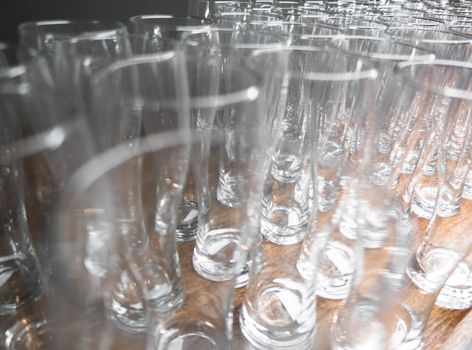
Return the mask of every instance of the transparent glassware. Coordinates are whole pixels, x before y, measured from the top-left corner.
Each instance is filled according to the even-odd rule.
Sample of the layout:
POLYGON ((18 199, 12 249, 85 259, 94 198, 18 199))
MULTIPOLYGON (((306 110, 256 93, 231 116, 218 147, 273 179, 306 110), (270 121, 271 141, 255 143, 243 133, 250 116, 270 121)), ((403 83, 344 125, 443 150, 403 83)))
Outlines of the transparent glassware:
POLYGON ((379 73, 379 90, 377 100, 377 106, 382 104, 383 93, 393 74, 395 64, 404 61, 432 61, 435 57, 433 53, 421 47, 402 42, 391 40, 384 38, 368 38, 360 36, 349 36, 345 38, 334 38, 330 44, 334 47, 339 49, 344 52, 363 58, 372 62, 379 73))
MULTIPOLYGON (((316 330, 316 270, 318 258, 323 253, 327 235, 318 234, 313 224, 316 216, 317 206, 312 206, 309 231, 315 235, 317 243, 312 252, 314 268, 308 270, 304 277, 297 270, 297 256, 302 244, 294 244, 284 247, 267 240, 261 248, 261 242, 253 248, 253 260, 247 294, 240 315, 240 326, 245 337, 255 348, 311 348, 316 330), (290 254, 281 260, 282 249, 289 250, 290 254)), ((291 61, 289 56, 287 73, 298 88, 302 87, 305 98, 300 101, 300 106, 293 110, 300 112, 299 117, 310 115, 315 116, 305 120, 303 136, 309 146, 301 150, 302 168, 307 168, 308 178, 311 182, 315 175, 318 159, 322 155, 319 150, 320 140, 324 135, 324 128, 331 121, 320 107, 326 105, 323 93, 329 92, 322 87, 328 87, 331 82, 330 77, 336 82, 345 76, 339 71, 343 68, 349 70, 346 57, 337 57, 337 53, 318 51, 314 48, 300 47, 290 47, 286 49, 294 59, 291 61), (340 63, 330 67, 327 61, 340 63), (304 71, 298 71, 299 65, 304 67, 304 71), (334 70, 333 74, 329 74, 330 68, 334 70)), ((376 71, 367 67, 358 67, 364 80, 375 79, 376 71)), ((291 102, 289 88, 285 104, 280 106, 283 112, 282 123, 286 120, 286 106, 291 102)), ((286 130, 282 128, 276 141, 276 156, 279 139, 283 139, 286 130)), ((272 157, 272 165, 267 172, 271 181, 274 161, 272 157)), ((270 55, 269 50, 260 54, 270 55)), ((263 220, 260 227, 263 234, 263 220)), ((314 186, 311 191, 317 191, 314 186)), ((318 197, 313 193, 312 198, 318 197)))
MULTIPOLYGON (((147 282, 145 292, 132 288, 130 270, 123 270, 107 305, 110 316, 120 327, 139 334, 146 330, 145 303, 152 309, 161 312, 170 312, 182 303, 184 292, 179 261, 175 248, 176 233, 175 218, 182 192, 181 186, 186 180, 186 170, 188 166, 188 155, 184 157, 179 148, 174 154, 169 151, 168 159, 160 155, 146 157, 146 160, 136 157, 122 165, 119 171, 114 172, 115 180, 121 187, 116 188, 116 196, 120 199, 115 211, 116 230, 127 243, 129 258, 139 278, 147 282), (146 173, 152 179, 145 188, 140 180, 146 173), (143 292, 144 302, 138 302, 143 292), (143 206, 144 199, 147 199, 148 206, 143 206), (174 164, 167 163, 174 157, 174 164)), ((94 77, 94 115, 100 117, 94 118, 99 150, 106 150, 113 146, 127 142, 129 155, 133 156, 141 135, 157 135, 161 133, 178 130, 190 134, 190 114, 188 85, 183 56, 180 51, 170 51, 165 53, 150 55, 140 55, 114 63, 94 77)))
MULTIPOLYGON (((235 287, 241 272, 247 261, 246 256, 257 232, 257 218, 251 215, 257 213, 260 202, 256 200, 260 191, 261 164, 264 164, 262 155, 257 155, 246 161, 253 163, 249 169, 252 174, 245 173, 247 181, 237 183, 239 193, 249 193, 249 198, 242 198, 242 203, 237 212, 233 210, 226 210, 222 215, 237 215, 232 219, 225 219, 226 224, 230 220, 236 220, 240 228, 236 235, 230 236, 231 242, 224 249, 223 254, 218 254, 218 263, 224 263, 225 281, 215 281, 204 276, 192 266, 191 246, 186 243, 179 244, 179 250, 183 257, 182 264, 183 279, 185 283, 186 291, 184 302, 175 312, 158 315, 152 328, 149 347, 153 349, 167 349, 174 346, 185 349, 191 349, 196 347, 200 349, 229 349, 233 324, 232 301, 235 287)), ((223 148, 226 141, 225 131, 216 129, 209 135, 201 135, 196 137, 204 137, 205 143, 201 139, 197 141, 196 146, 205 144, 210 150, 210 166, 202 167, 198 175, 207 177, 210 185, 210 202, 215 200, 215 187, 218 177, 217 159, 211 156, 215 155, 212 150, 223 148)), ((219 238, 216 243, 227 244, 228 235, 219 238)), ((238 152, 246 153, 246 144, 240 144, 241 148, 237 148, 238 152)), ((235 74, 243 78, 244 72, 238 70, 235 74)), ((198 163, 201 159, 199 154, 193 153, 198 163)), ((248 170, 247 166, 242 163, 240 169, 248 170)), ((200 197, 207 195, 199 190, 200 197)), ((216 216, 220 223, 224 223, 222 219, 216 216)), ((242 158, 238 157, 234 162, 239 162, 242 158)), ((218 209, 215 205, 211 205, 211 209, 218 209)), ((229 69, 226 74, 230 74, 229 69)))
POLYGON ((263 32, 274 33, 289 36, 291 45, 296 46, 322 46, 337 35, 342 35, 342 30, 318 23, 314 24, 307 24, 300 22, 274 22, 267 24, 260 29, 263 32))
POLYGON ((53 242, 48 238, 54 216, 54 209, 57 204, 59 196, 73 171, 94 154, 95 150, 92 138, 84 118, 69 118, 56 98, 49 68, 45 60, 39 58, 20 63, 13 48, 11 66, 0 69, 1 103, 1 114, 4 121, 1 134, 2 156, 2 222, 4 229, 1 246, 2 254, 8 254, 2 257, 2 303, 2 324, 5 328, 5 345, 10 349, 19 349, 28 344, 41 348, 43 342, 47 342, 49 307, 49 299, 52 293, 52 280, 51 248, 53 242))
POLYGON ((412 42, 435 53, 437 59, 467 61, 467 57, 470 57, 470 53, 472 49, 472 40, 469 36, 440 29, 430 28, 400 27, 390 27, 386 30, 386 34, 397 39, 412 42))
POLYGON ((471 71, 469 65, 458 62, 439 61, 428 64, 402 64, 401 73, 409 83, 424 91, 430 100, 429 106, 426 113, 430 126, 424 142, 421 158, 415 171, 404 190, 403 194, 411 204, 413 212, 422 217, 430 218, 434 209, 437 193, 441 192, 439 203, 439 216, 456 216, 460 209, 460 201, 469 168, 470 122, 470 103, 468 99, 470 86, 468 81, 471 71), (443 168, 447 175, 447 185, 439 191, 440 173, 443 168))
MULTIPOLYGON (((55 306, 50 324, 68 324, 64 331, 53 328, 51 332, 52 349, 61 349, 73 338, 75 343, 68 346, 81 350, 86 344, 94 348, 114 349, 128 346, 145 349, 148 339, 154 330, 151 326, 159 308, 159 313, 175 308, 175 288, 170 288, 172 275, 177 273, 177 279, 181 278, 178 267, 169 268, 168 254, 176 255, 175 241, 171 231, 175 228, 176 209, 187 171, 189 151, 189 131, 181 130, 150 134, 142 138, 138 134, 134 139, 114 146, 96 156, 81 166, 72 176, 57 208, 53 228, 50 232, 53 255, 52 261, 53 271, 51 280, 55 297, 55 306), (123 217, 123 210, 128 203, 124 203, 121 189, 129 188, 128 181, 141 182, 146 189, 154 186, 155 192, 143 199, 143 205, 155 216, 156 201, 163 205, 157 211, 161 220, 151 236, 145 241, 133 235, 123 217), (128 171, 141 162, 151 165, 141 173, 128 171), (143 325, 141 320, 143 312, 146 320, 143 325), (158 300, 164 301, 160 306, 158 300), (145 333, 139 328, 144 327, 145 333)), ((183 297, 183 291, 179 291, 179 297, 183 297)))
POLYGON ((307 279, 317 268, 317 282, 316 292, 318 296, 328 299, 346 299, 352 283, 360 279, 363 259, 363 243, 359 235, 359 229, 356 221, 359 214, 355 208, 359 198, 356 189, 356 185, 353 180, 329 214, 318 214, 314 225, 318 228, 313 232, 309 231, 303 243, 297 262, 297 271, 307 279), (327 236, 327 242, 324 250, 320 253, 318 252, 319 240, 318 236, 327 236), (317 254, 321 255, 320 259, 315 259, 317 254))
MULTIPOLYGON (((281 258, 286 252, 295 257, 300 245, 284 246, 276 245, 266 242, 263 249, 260 241, 255 243, 251 250, 253 255, 251 270, 251 274, 245 299, 239 315, 239 323, 243 335, 253 348, 262 349, 281 349, 294 348, 307 349, 313 346, 316 333, 316 287, 314 274, 307 280, 297 272, 295 258, 281 258)), ((322 251, 326 237, 321 235, 317 238, 319 253, 322 251)))
MULTIPOLYGON (((234 76, 236 66, 241 65, 246 57, 256 50, 284 45, 287 39, 274 36, 265 36, 250 32, 236 32, 226 29, 215 29, 210 32, 189 35, 186 39, 186 46, 190 45, 207 50, 219 50, 222 56, 221 77, 218 94, 215 96, 218 106, 216 117, 216 127, 224 130, 226 137, 224 149, 212 151, 209 155, 210 159, 219 152, 217 184, 211 184, 205 190, 205 197, 199 199, 199 227, 193 261, 195 269, 206 278, 218 281, 227 280, 231 275, 232 262, 226 267, 228 255, 224 252, 226 246, 231 253, 231 241, 238 238, 241 227, 239 221, 233 218, 244 209, 243 204, 244 193, 237 192, 238 182, 245 182, 246 162, 236 157, 244 154, 233 148, 238 147, 238 137, 245 138, 246 132, 250 132, 254 122, 261 127, 268 119, 265 111, 261 110, 256 118, 250 122, 248 118, 248 113, 261 102, 258 97, 252 94, 253 88, 260 90, 260 80, 256 77, 250 77, 243 69, 241 79, 234 76), (243 170, 235 167, 238 162, 243 164, 243 170), (226 212, 235 215, 219 215, 226 212), (221 240, 227 233, 227 238, 221 240), (226 69, 230 69, 226 76, 226 69)), ((247 282, 247 265, 241 272, 237 285, 241 286, 247 282)), ((247 153, 252 156, 254 151, 248 147, 255 140, 249 139, 247 153)), ((265 155, 265 147, 259 150, 265 155)))
MULTIPOLYGON (((411 320, 410 330, 404 338, 404 342, 408 349, 422 344, 422 334, 435 302, 445 283, 451 278, 461 262, 471 251, 471 239, 464 231, 461 225, 468 225, 469 218, 465 217, 460 221, 453 221, 449 218, 443 218, 438 215, 439 205, 438 201, 432 218, 427 228, 425 237, 415 250, 412 258, 407 268, 407 273, 411 281, 409 288, 404 294, 411 320)), ((444 172, 439 176, 444 180, 444 172)))
POLYGON ((142 15, 134 16, 129 19, 129 29, 131 34, 143 36, 146 40, 151 42, 156 51, 164 51, 173 49, 175 45, 172 41, 180 41, 187 35, 193 32, 207 30, 211 27, 208 21, 200 17, 183 17, 161 14, 150 14, 148 15, 142 15))
MULTIPOLYGON (((413 192, 406 190, 415 172, 424 175, 420 170, 416 170, 425 150, 433 147, 426 146, 439 136, 437 130, 441 130, 443 118, 452 97, 442 94, 440 87, 448 85, 452 87, 458 79, 446 80, 454 75, 454 68, 451 67, 448 74, 447 64, 437 70, 438 75, 419 73, 428 73, 429 63, 434 66, 433 61, 421 63, 413 61, 409 63, 400 63, 395 69, 391 80, 385 91, 385 97, 379 110, 382 117, 377 142, 376 152, 373 159, 374 164, 374 172, 372 178, 373 183, 387 187, 394 192, 393 196, 399 199, 402 206, 406 211, 410 210, 413 192), (411 80, 417 74, 422 83, 415 84, 411 80), (389 91, 402 91, 394 98, 389 91), (438 91, 428 90, 428 86, 436 86, 438 91), (400 69, 404 66, 410 68, 400 69), (406 72, 410 74, 402 74, 406 72)), ((428 166, 428 172, 433 179, 435 163, 432 158, 428 166)))
POLYGON ((109 38, 118 38, 126 35, 127 31, 126 26, 121 23, 117 22, 85 21, 54 20, 50 21, 26 22, 18 26, 19 46, 22 48, 33 49, 40 53, 49 54, 55 47, 56 43, 76 37, 92 37, 101 36, 102 39, 109 38))
POLYGON ((472 198, 472 173, 470 170, 465 181, 462 197, 465 199, 471 200, 472 198))
POLYGON ((0 112, 4 122, 1 129, 0 139, 2 152, 0 194, 2 198, 1 203, 1 219, 2 231, 0 247, 2 264, 0 271, 0 278, 2 282, 0 286, 0 315, 4 316, 13 313, 39 296, 42 288, 42 280, 39 262, 31 240, 26 214, 24 165, 17 149, 23 133, 19 111, 27 97, 22 88, 28 85, 28 76, 24 70, 33 68, 27 67, 11 60, 17 56, 15 48, 2 45, 1 50, 2 57, 10 59, 0 70, 0 112))
POLYGON ((393 14, 380 16, 377 20, 384 22, 390 26, 410 26, 418 29, 423 28, 433 28, 444 29, 446 26, 443 21, 432 18, 427 18, 420 16, 413 16, 407 13, 401 13, 397 14, 393 14))
POLYGON ((93 88, 91 80, 93 75, 96 74, 118 60, 130 57, 133 54, 130 39, 128 35, 113 36, 102 35, 98 33, 95 35, 88 35, 64 39, 56 42, 49 50, 49 60, 54 77, 56 90, 60 97, 58 98, 67 110, 70 115, 84 115, 90 119, 92 118, 93 88))
MULTIPOLYGON (((395 227, 395 221, 390 221, 388 226, 390 233, 383 246, 373 249, 365 250, 363 266, 358 273, 359 279, 352 284, 349 295, 344 305, 335 317, 332 329, 332 349, 360 349, 364 348, 387 349, 400 349, 396 336, 390 332, 402 331, 404 325, 400 323, 403 309, 397 305, 402 301, 400 294, 405 284, 405 269, 410 253, 410 237, 402 235, 395 227)), ((358 222, 362 227, 362 219, 358 222)))
POLYGON ((472 305, 472 291, 471 256, 470 254, 462 260, 451 274, 442 288, 436 300, 435 305, 443 308, 457 310, 464 310, 470 308, 472 305))

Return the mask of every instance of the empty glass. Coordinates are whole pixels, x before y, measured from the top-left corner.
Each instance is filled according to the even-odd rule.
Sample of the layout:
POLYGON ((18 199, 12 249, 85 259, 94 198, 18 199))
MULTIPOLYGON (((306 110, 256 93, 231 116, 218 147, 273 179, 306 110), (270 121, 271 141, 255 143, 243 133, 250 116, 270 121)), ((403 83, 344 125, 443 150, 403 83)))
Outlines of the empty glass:
POLYGON ((330 44, 335 47, 347 53, 361 57, 374 63, 375 67, 379 73, 379 88, 377 106, 381 105, 383 96, 384 89, 388 85, 393 73, 393 69, 395 64, 402 61, 429 61, 435 58, 434 54, 421 47, 402 42, 390 40, 383 38, 369 38, 363 37, 349 36, 345 38, 333 38, 330 44))
MULTIPOLYGON (((286 39, 275 36, 266 36, 251 32, 236 32, 226 29, 215 29, 209 32, 189 35, 186 39, 187 45, 199 46, 205 50, 219 50, 223 57, 218 95, 214 97, 217 103, 216 126, 224 131, 226 138, 224 149, 212 151, 209 156, 211 160, 219 152, 218 182, 209 184, 204 197, 199 198, 199 228, 193 260, 194 267, 200 274, 209 279, 220 281, 230 278, 234 262, 228 259, 232 257, 232 241, 237 240, 241 229, 241 223, 237 218, 244 209, 244 199, 246 194, 238 192, 238 183, 247 181, 249 155, 253 157, 259 151, 260 156, 265 155, 265 148, 269 144, 259 144, 267 139, 254 140, 249 135, 261 128, 267 120, 266 111, 258 109, 261 102, 253 92, 260 89, 260 82, 253 74, 237 68, 251 52, 259 48, 279 47, 285 43, 286 39), (238 138, 244 139, 248 146, 245 150, 238 150, 239 144, 238 138), (249 114, 257 112, 257 118, 250 119, 249 114), (238 169, 237 164, 241 164, 242 168, 238 169), (230 71, 226 76, 227 66, 230 71), (234 75, 239 71, 241 76, 234 75)), ((244 285, 247 279, 247 265, 242 272, 237 284, 244 285)))
POLYGON ((404 191, 404 195, 407 201, 411 199, 412 210, 419 216, 430 218, 432 214, 439 188, 440 177, 438 175, 443 167, 446 174, 445 186, 440 190, 438 216, 454 216, 459 212, 461 195, 469 168, 469 146, 471 142, 471 107, 468 98, 468 91, 470 87, 469 78, 472 71, 470 66, 466 63, 443 61, 434 61, 429 64, 424 63, 401 64, 401 73, 407 82, 426 92, 430 99, 429 108, 425 110, 430 125, 422 147, 422 153, 416 170, 404 191))
POLYGON ((146 40, 151 42, 153 46, 159 51, 163 51, 173 49, 175 45, 171 40, 180 41, 187 35, 195 31, 208 30, 211 25, 201 18, 191 17, 180 17, 169 15, 164 15, 156 14, 154 15, 144 15, 134 16, 129 19, 129 27, 130 33, 143 36, 146 40))
POLYGON ((412 27, 391 27, 386 30, 387 34, 397 39, 410 41, 433 52, 438 59, 467 61, 470 56, 472 48, 472 38, 466 35, 432 28, 422 28, 420 29, 412 27))
POLYGON ((2 253, 1 284, 1 306, 2 324, 9 339, 5 339, 11 349, 20 348, 29 343, 38 346, 45 341, 48 326, 42 316, 48 313, 45 309, 52 291, 51 241, 47 235, 50 231, 58 198, 73 171, 94 154, 93 140, 83 117, 66 120, 66 114, 55 99, 51 76, 45 61, 41 59, 34 59, 25 63, 12 62, 13 66, 1 68, 0 73, 1 113, 3 122, 1 135, 2 151, 2 164, 1 168, 2 222, 3 232, 0 245, 2 253))
POLYGON ((112 39, 121 37, 127 33, 126 27, 122 24, 118 22, 82 21, 56 20, 50 21, 29 22, 21 24, 18 28, 19 42, 20 47, 34 49, 40 53, 50 54, 58 42, 80 36, 85 37, 100 37, 103 39, 107 38, 112 39))
MULTIPOLYGON (((127 143, 130 159, 115 172, 115 182, 119 184, 116 195, 119 200, 115 207, 117 229, 127 244, 129 258, 142 280, 147 281, 143 299, 152 310, 163 312, 175 309, 182 301, 184 292, 178 256, 175 251, 176 228, 175 219, 188 164, 188 155, 184 156, 180 146, 174 154, 169 151, 168 158, 161 156, 144 158, 134 157, 141 135, 153 135, 175 130, 189 132, 190 123, 187 85, 184 59, 179 51, 171 51, 159 54, 136 56, 132 58, 116 62, 95 77, 94 127, 100 149, 105 150, 118 144, 127 143), (147 174, 152 177, 151 191, 146 191, 141 182, 141 178, 149 167, 147 174), (143 208, 143 198, 150 198, 151 204, 143 208), (173 164, 167 163, 172 159, 173 164)), ((141 292, 136 289, 129 290, 129 270, 124 270, 111 295, 110 314, 121 327, 137 332, 145 330, 146 322, 142 303, 138 302, 141 292), (127 298, 121 297, 126 292, 127 298)))

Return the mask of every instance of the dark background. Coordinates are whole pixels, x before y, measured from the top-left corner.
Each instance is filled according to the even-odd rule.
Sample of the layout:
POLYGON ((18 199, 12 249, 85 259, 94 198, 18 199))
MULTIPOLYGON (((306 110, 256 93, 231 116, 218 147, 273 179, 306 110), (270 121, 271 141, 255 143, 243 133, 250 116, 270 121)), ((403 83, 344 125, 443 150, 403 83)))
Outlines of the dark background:
POLYGON ((76 19, 119 20, 126 24, 129 17, 140 14, 164 14, 187 15, 188 0, 0 0, 0 41, 16 43, 17 39, 16 28, 20 23, 30 21, 58 19, 76 19))

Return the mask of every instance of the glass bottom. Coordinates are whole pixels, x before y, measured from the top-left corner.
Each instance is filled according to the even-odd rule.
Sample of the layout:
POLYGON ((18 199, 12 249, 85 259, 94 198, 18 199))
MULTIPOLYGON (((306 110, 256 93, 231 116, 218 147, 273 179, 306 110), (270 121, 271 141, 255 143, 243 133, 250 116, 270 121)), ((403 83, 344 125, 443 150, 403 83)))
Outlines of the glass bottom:
MULTIPOLYGON (((222 228, 207 232, 202 242, 198 241, 193 253, 193 266, 196 272, 206 279, 214 281, 225 281, 230 280, 235 277, 235 269, 239 264, 239 247, 241 236, 240 230, 235 228, 222 228)), ((242 275, 247 274, 246 268, 243 268, 242 275)))
POLYGON ((472 307, 472 274, 471 267, 465 262, 461 262, 456 268, 445 284, 437 298, 435 304, 440 307, 448 309, 459 310, 463 310, 472 307))
POLYGON ((394 315, 392 327, 393 332, 389 333, 385 328, 385 325, 377 321, 375 315, 379 312, 376 305, 372 303, 368 299, 364 300, 361 299, 355 303, 353 307, 338 316, 336 325, 333 330, 333 339, 332 350, 374 349, 385 348, 391 350, 418 350, 422 348, 423 342, 421 324, 415 320, 411 312, 406 307, 398 307, 394 315))
POLYGON ((465 183, 462 195, 462 198, 470 200, 472 200, 472 184, 465 183))
POLYGON ((307 208, 280 206, 272 206, 271 208, 262 208, 261 227, 261 231, 263 236, 272 243, 280 245, 291 245, 301 242, 304 238, 307 232, 308 217, 307 208))
POLYGON ((27 257, 21 253, 10 257, 3 257, 0 266, 0 315, 7 315, 15 312, 20 308, 38 298, 41 292, 41 284, 38 270, 29 266, 27 257))
POLYGON ((296 182, 300 178, 302 166, 302 161, 299 155, 291 154, 283 154, 279 153, 273 158, 272 162, 271 171, 271 175, 278 181, 282 183, 291 183, 296 182))
MULTIPOLYGON (((336 299, 334 300, 344 299, 348 296, 354 274, 356 271, 356 258, 354 250, 350 247, 340 242, 329 242, 323 253, 322 260, 318 270, 317 279, 318 277, 317 287, 316 291, 317 295, 327 299, 336 299)), ((302 275, 304 274, 300 271, 302 275)))
POLYGON ((222 350, 229 349, 229 340, 225 333, 228 333, 222 330, 220 325, 215 325, 205 320, 187 320, 183 321, 178 321, 163 325, 159 325, 154 338, 150 337, 149 341, 156 343, 148 346, 151 349, 203 350, 222 350))
POLYGON ((192 201, 188 201, 181 204, 178 214, 176 232, 176 238, 177 242, 185 242, 194 240, 196 237, 198 226, 198 208, 197 203, 192 201))
MULTIPOLYGON (((414 193, 412 200, 412 211, 420 217, 430 220, 435 209, 438 187, 422 187, 414 193)), ((438 213, 439 217, 451 217, 457 215, 460 210, 460 201, 455 200, 453 194, 449 191, 442 191, 440 199, 440 207, 438 213)))
POLYGON ((395 330, 391 337, 390 337, 388 349, 391 350, 419 350, 423 348, 423 338, 422 336, 423 326, 406 307, 399 307, 394 315, 395 317, 396 324, 393 326, 395 330))
POLYGON ((375 164, 374 170, 371 176, 371 180, 373 184, 380 186, 385 186, 392 172, 391 166, 389 164, 385 163, 379 163, 375 164))
POLYGON ((54 338, 52 334, 52 330, 46 320, 41 320, 27 323, 23 320, 17 323, 5 331, 5 340, 2 348, 9 350, 47 350, 54 349, 54 338))
POLYGON ((267 303, 261 307, 265 308, 265 313, 257 316, 266 321, 265 324, 274 324, 274 327, 268 327, 261 324, 253 317, 249 314, 247 306, 243 304, 240 314, 240 327, 243 334, 249 343, 257 349, 284 349, 288 350, 297 349, 307 349, 311 348, 316 332, 316 321, 315 310, 312 310, 311 319, 305 320, 298 320, 294 318, 297 307, 296 303, 288 305, 283 304, 299 299, 299 294, 298 296, 287 290, 271 288, 266 296, 260 296, 259 303, 267 303))

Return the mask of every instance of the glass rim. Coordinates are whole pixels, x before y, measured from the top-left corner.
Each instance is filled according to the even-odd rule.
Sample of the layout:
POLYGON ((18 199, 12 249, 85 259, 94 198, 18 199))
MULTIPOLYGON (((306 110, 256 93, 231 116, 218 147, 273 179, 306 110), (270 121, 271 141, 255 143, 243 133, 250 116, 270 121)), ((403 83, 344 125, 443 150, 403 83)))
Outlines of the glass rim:
MULTIPOLYGON (((129 23, 134 25, 138 24, 138 20, 150 20, 154 19, 158 20, 185 19, 191 19, 200 20, 202 26, 210 26, 211 24, 207 19, 194 16, 179 16, 168 14, 144 14, 140 15, 131 16, 128 20, 129 23)), ((196 24, 190 24, 188 25, 182 24, 175 26, 175 28, 184 27, 184 28, 189 27, 200 27, 196 24)), ((146 23, 145 21, 140 23, 141 25, 150 26, 154 25, 151 23, 146 23)))
POLYGON ((240 49, 242 50, 247 49, 253 49, 275 47, 279 47, 286 46, 287 42, 287 35, 285 34, 264 32, 263 34, 250 30, 243 31, 233 30, 232 28, 228 28, 212 27, 208 31, 191 33, 183 40, 183 46, 192 44, 191 37, 194 35, 198 35, 210 32, 225 33, 236 34, 234 33, 250 34, 260 36, 276 38, 278 39, 270 43, 249 43, 251 44, 243 43, 203 43, 197 43, 199 46, 212 47, 212 46, 225 48, 240 49))
MULTIPOLYGON (((472 44, 472 35, 468 35, 463 33, 459 33, 447 30, 434 28, 420 28, 421 31, 439 32, 451 35, 451 34, 458 37, 462 37, 464 39, 428 39, 415 37, 412 39, 420 43, 443 44, 472 44)), ((407 30, 411 31, 417 29, 412 26, 410 27, 406 26, 398 26, 394 27, 389 27, 385 32, 386 34, 399 39, 404 38, 404 36, 396 35, 391 31, 396 30, 407 30)))
POLYGON ((78 24, 104 24, 115 25, 121 29, 126 29, 126 25, 119 21, 109 20, 111 21, 105 20, 78 20, 60 19, 55 20, 50 20, 30 21, 21 23, 18 27, 19 31, 26 27, 35 27, 55 25, 78 24))
POLYGON ((406 70, 418 66, 428 66, 433 68, 438 67, 450 67, 469 70, 472 74, 472 62, 447 60, 433 60, 431 61, 404 61, 397 64, 394 69, 395 72, 403 82, 412 87, 448 97, 455 98, 464 99, 472 101, 472 90, 467 90, 448 87, 437 87, 431 86, 421 83, 414 79, 405 75, 406 70))
POLYGON ((425 48, 410 43, 388 38, 371 37, 365 36, 344 36, 340 35, 340 36, 332 38, 328 45, 345 53, 367 58, 371 60, 380 61, 407 61, 411 60, 416 61, 429 61, 435 59, 435 54, 425 48), (344 49, 334 44, 337 41, 342 41, 344 40, 362 40, 376 42, 389 42, 393 44, 405 47, 409 47, 413 50, 418 50, 423 52, 424 54, 414 56, 405 54, 381 53, 369 53, 361 51, 356 51, 348 49, 344 49))
POLYGON ((21 23, 18 27, 18 32, 21 35, 27 30, 31 28, 40 28, 50 26, 54 27, 57 25, 78 25, 85 24, 110 25, 112 28, 100 29, 101 28, 87 30, 79 33, 75 33, 71 35, 62 33, 53 33, 55 37, 61 39, 65 39, 74 37, 78 37, 85 36, 83 37, 99 35, 108 36, 124 33, 128 32, 125 24, 121 22, 117 21, 86 20, 47 20, 45 21, 33 21, 21 23))
MULTIPOLYGON (((244 75, 251 80, 251 83, 235 91, 228 92, 205 96, 197 96, 185 95, 184 101, 178 98, 164 98, 165 102, 159 102, 147 101, 146 97, 135 97, 146 106, 146 109, 174 108, 185 103, 191 108, 219 108, 228 105, 254 101, 260 96, 260 88, 258 80, 247 67, 241 66, 228 66, 225 71, 237 72, 239 77, 244 75)), ((134 67, 141 64, 148 64, 164 62, 178 58, 178 51, 167 51, 162 53, 138 55, 115 62, 101 72, 97 73, 93 82, 95 84, 99 81, 106 79, 119 70, 134 67)))
MULTIPOLYGON (((363 63, 363 65, 370 67, 361 71, 332 73, 332 72, 327 73, 321 72, 307 72, 307 71, 296 73, 292 72, 288 72, 288 77, 303 77, 303 80, 314 81, 344 81, 367 80, 375 80, 378 76, 378 71, 369 61, 360 59, 356 56, 334 51, 327 51, 324 47, 304 46, 293 46, 278 48, 274 48, 262 49, 254 51, 248 59, 249 64, 256 56, 274 52, 295 52, 299 51, 312 52, 318 52, 322 54, 343 56, 354 59, 363 63)), ((273 73, 277 75, 277 72, 273 73)))

